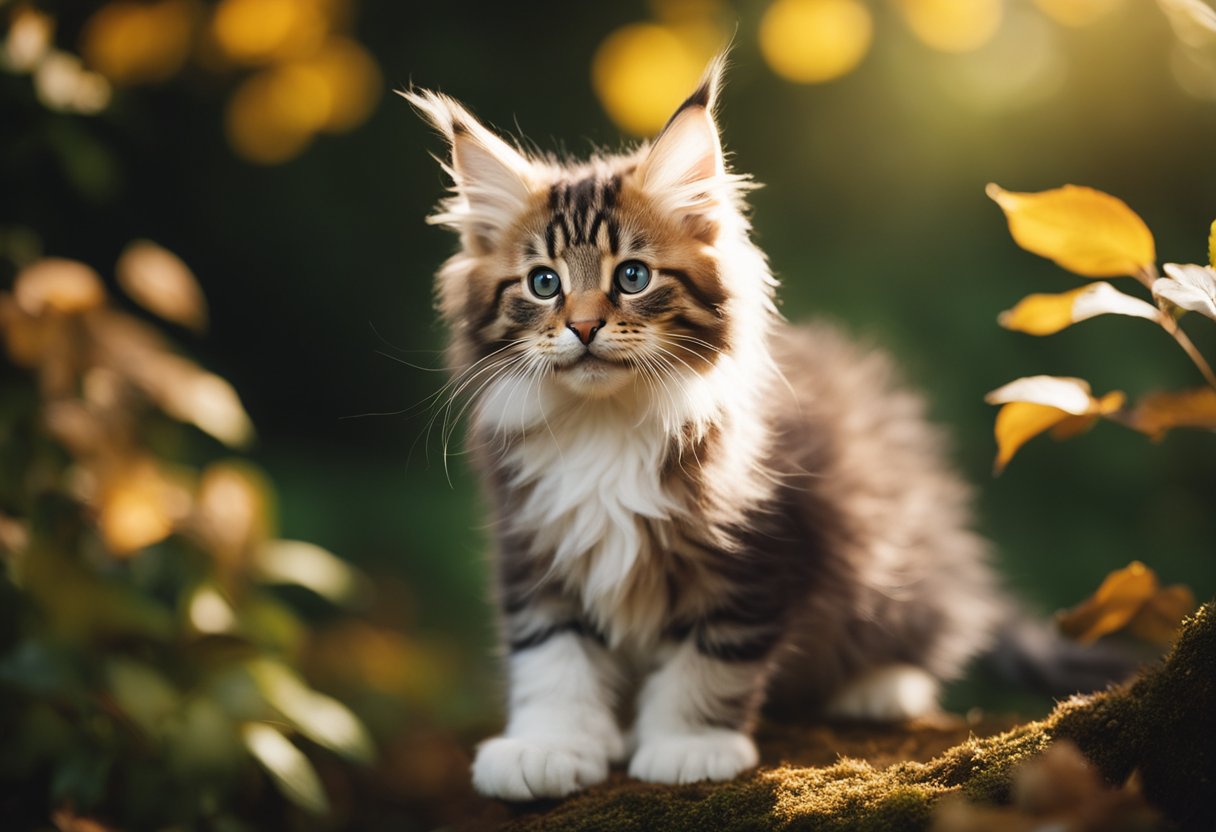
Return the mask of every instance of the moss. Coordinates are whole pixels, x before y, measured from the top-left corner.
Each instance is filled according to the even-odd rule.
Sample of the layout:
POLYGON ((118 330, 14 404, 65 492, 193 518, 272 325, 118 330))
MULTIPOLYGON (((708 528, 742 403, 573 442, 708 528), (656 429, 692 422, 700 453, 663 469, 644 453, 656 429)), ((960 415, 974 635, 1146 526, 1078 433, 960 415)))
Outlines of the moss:
MULTIPOLYGON (((729 783, 669 787, 633 782, 622 778, 546 809, 525 808, 507 825, 513 830, 645 830, 649 832, 785 830, 803 832, 849 830, 928 829, 937 799, 954 793, 975 801, 995 804, 1008 803, 1014 770, 1060 737, 1074 742, 1110 783, 1121 783, 1136 770, 1146 797, 1184 830, 1216 830, 1216 606, 1209 602, 1185 623, 1178 641, 1168 660, 1131 683, 1106 692, 1061 702, 1049 717, 986 738, 969 737, 926 762, 906 761, 878 768, 862 759, 846 757, 826 766, 777 765, 729 783)), ((887 731, 895 748, 908 748, 908 735, 887 731)), ((878 749, 884 744, 871 735, 861 746, 878 749)), ((808 735, 822 741, 823 727, 808 735)))

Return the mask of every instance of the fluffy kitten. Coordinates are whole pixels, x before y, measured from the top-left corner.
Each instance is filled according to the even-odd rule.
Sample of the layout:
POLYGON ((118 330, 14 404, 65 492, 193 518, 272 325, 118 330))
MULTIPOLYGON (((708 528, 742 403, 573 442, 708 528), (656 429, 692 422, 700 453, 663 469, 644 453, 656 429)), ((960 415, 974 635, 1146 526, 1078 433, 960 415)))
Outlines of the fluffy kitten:
POLYGON ((969 491, 947 466, 938 432, 924 421, 922 400, 896 386, 889 362, 825 326, 791 327, 774 309, 775 280, 750 236, 743 198, 749 181, 726 167, 713 114, 720 60, 655 140, 631 152, 569 162, 524 153, 492 133, 450 97, 414 90, 405 95, 451 144, 452 190, 431 221, 458 231, 462 247, 438 272, 435 294, 449 330, 456 384, 475 401, 469 439, 493 502, 502 629, 510 684, 506 730, 479 746, 473 782, 483 794, 517 800, 560 796, 605 779, 611 762, 628 759, 629 774, 659 783, 728 779, 758 762, 749 730, 764 696, 841 715, 898 720, 934 710, 938 688, 989 642, 1001 608, 981 539, 970 530, 969 491), (622 734, 621 718, 632 717, 632 733, 622 734))

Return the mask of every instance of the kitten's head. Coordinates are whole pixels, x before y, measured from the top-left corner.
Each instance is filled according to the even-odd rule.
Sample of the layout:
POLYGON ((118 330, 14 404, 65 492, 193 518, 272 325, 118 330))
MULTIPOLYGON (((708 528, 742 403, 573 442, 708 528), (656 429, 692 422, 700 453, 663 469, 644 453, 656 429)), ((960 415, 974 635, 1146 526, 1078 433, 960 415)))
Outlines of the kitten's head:
POLYGON ((454 183, 431 221, 459 232, 462 249, 439 272, 436 288, 440 308, 454 335, 456 360, 461 367, 515 365, 519 374, 540 383, 554 383, 572 395, 597 399, 626 389, 669 390, 691 376, 705 375, 763 326, 771 310, 772 282, 760 254, 748 241, 741 196, 747 180, 727 170, 713 112, 722 66, 720 59, 655 139, 631 151, 572 162, 526 153, 494 134, 451 97, 414 89, 404 95, 446 138, 451 148, 450 160, 440 162, 454 183))

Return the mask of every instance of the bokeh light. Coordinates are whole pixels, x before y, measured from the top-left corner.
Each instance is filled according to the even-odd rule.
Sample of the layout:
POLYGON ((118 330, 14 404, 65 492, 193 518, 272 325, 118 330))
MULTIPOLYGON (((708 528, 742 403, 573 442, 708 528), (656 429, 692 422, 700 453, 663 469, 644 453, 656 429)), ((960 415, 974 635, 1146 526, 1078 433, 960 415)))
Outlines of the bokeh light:
POLYGON ((623 26, 612 33, 599 45, 592 62, 592 80, 594 89, 609 116, 622 129, 637 136, 649 136, 660 130, 674 110, 695 87, 710 55, 700 53, 672 27, 646 23, 623 26))
POLYGON ((190 52, 198 9, 190 0, 163 0, 155 3, 113 2, 104 6, 87 21, 81 37, 81 53, 88 64, 116 84, 162 83, 175 75, 183 66, 190 52))
POLYGON ((777 0, 768 8, 761 21, 759 34, 761 51, 774 72, 788 80, 803 83, 818 83, 832 80, 851 72, 866 55, 872 39, 872 19, 868 8, 856 0, 777 0))
POLYGON ((22 6, 12 13, 9 30, 2 51, 4 63, 9 69, 20 72, 31 72, 48 52, 53 42, 55 23, 53 18, 27 6, 22 6))
POLYGON ((1123 4, 1124 0, 1035 0, 1035 4, 1039 9, 1059 24, 1074 27, 1083 27, 1096 22, 1110 13, 1123 4))
POLYGON ((342 132, 352 129, 365 121, 380 101, 383 90, 383 82, 375 61, 361 45, 351 39, 340 37, 329 37, 317 52, 301 63, 305 68, 316 73, 328 90, 328 113, 318 126, 319 131, 342 132))
POLYGON ((302 63, 272 67, 245 80, 230 99, 226 115, 226 129, 229 142, 238 154, 249 161, 265 164, 281 163, 298 155, 326 121, 331 111, 331 89, 324 75, 316 69, 302 63))
POLYGON ((1067 75, 1067 67, 1061 47, 1058 30, 1042 17, 1027 9, 1016 9, 1011 12, 995 38, 981 49, 953 58, 938 68, 941 85, 949 94, 978 111, 1006 111, 1030 106, 1043 101, 1062 88, 1067 75))
POLYGON ((1170 54, 1170 66, 1174 79, 1185 93, 1200 100, 1216 101, 1216 49, 1196 49, 1180 43, 1175 45, 1170 54))
POLYGON ((328 32, 328 22, 319 4, 313 0, 223 0, 216 9, 210 32, 223 53, 233 61, 249 64, 259 64, 301 56, 315 51, 324 40, 328 32))
POLYGON ((925 44, 940 51, 949 52, 967 52, 980 48, 995 35, 1003 17, 1003 0, 897 0, 897 4, 912 32, 925 44))

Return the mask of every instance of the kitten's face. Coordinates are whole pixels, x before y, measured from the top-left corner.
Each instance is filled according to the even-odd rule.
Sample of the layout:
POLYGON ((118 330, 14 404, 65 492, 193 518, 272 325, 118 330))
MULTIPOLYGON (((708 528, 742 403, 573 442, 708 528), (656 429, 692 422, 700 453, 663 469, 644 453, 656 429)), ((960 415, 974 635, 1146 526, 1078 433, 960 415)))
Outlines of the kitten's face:
POLYGON ((525 356, 528 364, 574 392, 593 397, 610 394, 634 378, 674 377, 707 369, 727 345, 726 298, 708 223, 687 223, 680 217, 667 216, 640 186, 634 161, 617 157, 604 164, 571 171, 561 170, 552 184, 538 189, 509 231, 492 245, 471 277, 465 308, 468 335, 481 355, 502 347, 525 356))
POLYGON ((732 297, 718 245, 724 220, 736 215, 732 176, 726 172, 711 109, 717 76, 716 67, 654 142, 628 155, 599 156, 577 166, 525 156, 482 126, 456 102, 428 91, 406 95, 452 142, 452 193, 432 220, 460 231, 462 248, 440 272, 437 290, 440 308, 454 332, 460 365, 508 366, 530 382, 551 380, 579 396, 598 399, 631 385, 656 392, 677 387, 688 375, 707 372, 732 345, 732 297))

